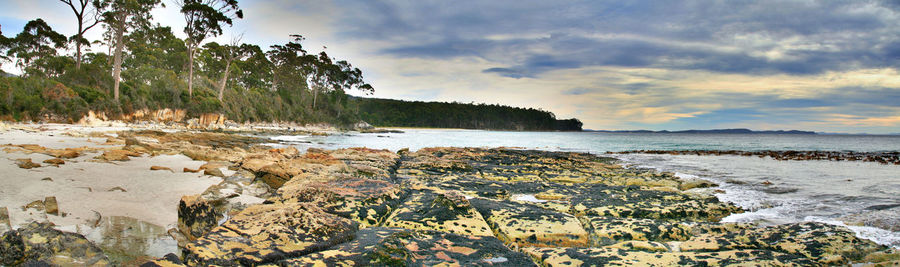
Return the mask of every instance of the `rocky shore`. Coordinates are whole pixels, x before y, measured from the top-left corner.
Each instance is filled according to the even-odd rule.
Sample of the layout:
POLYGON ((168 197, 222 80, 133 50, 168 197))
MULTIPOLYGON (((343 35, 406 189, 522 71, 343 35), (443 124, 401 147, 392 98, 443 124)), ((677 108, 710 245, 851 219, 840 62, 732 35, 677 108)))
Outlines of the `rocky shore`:
POLYGON ((775 151, 771 150, 755 151, 723 150, 630 150, 632 151, 614 152, 608 152, 608 154, 657 154, 680 155, 713 155, 717 156, 726 155, 767 157, 778 160, 818 160, 849 161, 878 162, 876 163, 887 164, 900 165, 900 152, 864 152, 842 151, 795 151, 791 150, 785 151, 775 151))
MULTIPOLYGON (((177 211, 177 221, 166 234, 178 243, 178 251, 160 258, 132 257, 125 261, 111 249, 88 241, 86 237, 35 219, 26 224, 11 225, 8 210, 27 207, 0 207, 0 265, 9 266, 44 263, 52 265, 235 266, 364 266, 373 265, 408 266, 436 265, 457 266, 587 266, 649 264, 662 265, 841 265, 855 263, 899 264, 900 253, 860 238, 844 227, 812 222, 763 227, 748 224, 718 223, 721 218, 743 210, 715 198, 716 185, 703 180, 682 180, 668 173, 622 168, 614 159, 587 154, 495 148, 433 148, 393 151, 359 148, 299 151, 292 147, 270 147, 267 140, 247 135, 210 132, 141 130, 104 135, 106 146, 62 149, 22 144, 7 144, 3 148, 18 153, 35 153, 64 160, 90 155, 92 160, 105 164, 152 156, 177 155, 204 162, 200 167, 150 166, 144 172, 198 174, 221 179, 200 194, 183 196, 170 210, 177 211)), ((52 167, 43 161, 23 161, 17 167, 30 172, 52 167)), ((41 201, 45 212, 49 200, 41 201)))

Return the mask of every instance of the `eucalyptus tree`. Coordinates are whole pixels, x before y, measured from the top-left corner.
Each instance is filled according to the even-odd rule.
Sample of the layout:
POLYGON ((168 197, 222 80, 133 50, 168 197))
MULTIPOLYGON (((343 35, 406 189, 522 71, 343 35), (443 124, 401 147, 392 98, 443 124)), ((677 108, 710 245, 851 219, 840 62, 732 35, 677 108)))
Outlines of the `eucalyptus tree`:
POLYGON ((224 93, 231 70, 232 64, 235 60, 240 61, 242 60, 250 54, 246 49, 246 47, 240 44, 242 36, 238 36, 233 38, 230 44, 224 45, 220 45, 215 42, 211 42, 204 45, 204 52, 210 60, 214 60, 216 64, 207 64, 210 65, 216 65, 222 72, 221 79, 218 85, 218 92, 217 99, 221 102, 223 101, 224 93))
POLYGON ((237 0, 179 0, 175 3, 181 7, 181 12, 185 19, 186 25, 184 29, 188 51, 188 86, 189 96, 193 95, 193 72, 195 53, 200 44, 208 37, 214 37, 222 34, 222 23, 232 25, 234 18, 243 19, 243 11, 239 8, 237 0))
POLYGON ((119 90, 121 73, 123 50, 125 44, 124 39, 125 34, 129 29, 148 26, 152 18, 150 11, 160 3, 160 0, 104 0, 97 5, 107 10, 103 14, 103 20, 111 33, 112 39, 115 46, 113 69, 114 85, 114 100, 119 101, 119 90))
MULTIPOLYGON (((56 55, 57 49, 65 47, 67 37, 56 32, 41 19, 36 19, 28 22, 24 27, 23 31, 14 38, 10 40, 5 41, 9 48, 6 52, 6 57, 15 57, 17 66, 24 72, 37 60, 43 58, 48 58, 56 55)), ((43 73, 43 70, 37 65, 36 69, 43 73)))
POLYGON ((100 23, 102 19, 102 15, 100 6, 101 4, 100 0, 95 0, 92 2, 89 0, 59 0, 70 7, 76 17, 77 33, 70 38, 70 40, 75 43, 76 49, 75 66, 76 70, 80 69, 82 60, 82 45, 90 45, 90 42, 83 37, 86 32, 100 23))

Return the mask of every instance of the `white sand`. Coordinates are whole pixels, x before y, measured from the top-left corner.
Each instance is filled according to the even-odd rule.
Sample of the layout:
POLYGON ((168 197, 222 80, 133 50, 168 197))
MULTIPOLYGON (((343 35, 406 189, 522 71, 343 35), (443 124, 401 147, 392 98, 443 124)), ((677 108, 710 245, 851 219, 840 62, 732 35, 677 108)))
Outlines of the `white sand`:
MULTIPOLYGON (((8 207, 11 223, 15 227, 43 214, 28 215, 21 207, 35 200, 42 200, 48 196, 56 196, 61 213, 67 213, 66 217, 46 215, 49 220, 65 230, 73 226, 93 224, 97 219, 94 210, 104 216, 126 216, 168 228, 174 227, 177 221, 177 204, 182 196, 201 193, 210 186, 221 182, 221 178, 192 173, 180 173, 184 167, 195 169, 206 162, 192 160, 182 155, 132 158, 132 161, 109 163, 89 162, 99 153, 90 153, 68 161, 58 167, 41 163, 44 167, 27 170, 19 168, 15 163, 16 158, 31 158, 33 162, 39 163, 52 157, 41 154, 7 153, 0 150, 0 207, 8 207), (176 171, 149 171, 152 165, 168 167, 176 171), (107 191, 116 187, 124 188, 127 192, 107 191), (53 181, 41 181, 46 177, 50 177, 53 181)), ((91 146, 97 147, 104 142, 103 138, 92 138, 71 137, 62 134, 67 126, 54 126, 51 130, 40 132, 28 132, 20 130, 0 131, 0 144, 36 144, 51 148, 91 146)), ((106 128, 82 128, 78 131, 110 131, 106 128)))

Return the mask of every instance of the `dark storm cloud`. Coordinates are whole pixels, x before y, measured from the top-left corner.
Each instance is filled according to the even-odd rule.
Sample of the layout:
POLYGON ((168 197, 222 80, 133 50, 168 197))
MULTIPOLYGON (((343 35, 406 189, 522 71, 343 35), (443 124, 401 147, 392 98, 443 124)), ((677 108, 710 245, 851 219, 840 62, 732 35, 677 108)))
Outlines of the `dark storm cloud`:
POLYGON ((430 58, 479 57, 505 66, 483 71, 513 78, 533 77, 549 71, 594 66, 648 67, 762 75, 782 73, 796 75, 816 74, 831 70, 843 70, 871 67, 890 67, 900 65, 900 48, 895 10, 897 5, 889 1, 615 1, 478 1, 464 3, 437 1, 392 2, 364 1, 345 3, 353 7, 341 21, 344 37, 389 40, 394 44, 382 50, 383 54, 401 57, 430 58), (777 50, 781 57, 765 57, 765 52, 777 50))

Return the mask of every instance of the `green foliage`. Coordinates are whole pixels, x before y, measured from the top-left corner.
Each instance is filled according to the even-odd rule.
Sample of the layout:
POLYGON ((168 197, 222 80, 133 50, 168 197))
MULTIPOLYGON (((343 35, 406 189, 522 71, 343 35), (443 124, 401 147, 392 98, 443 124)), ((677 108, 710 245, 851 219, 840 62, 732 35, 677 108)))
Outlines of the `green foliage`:
POLYGON ((48 58, 56 55, 56 49, 64 47, 67 40, 65 36, 56 32, 41 19, 35 19, 27 23, 24 27, 23 31, 11 40, 6 40, 5 45, 9 47, 6 53, 7 57, 13 57, 17 58, 16 65, 30 74, 37 73, 42 74, 48 71, 43 68, 52 63, 47 63, 48 58), (45 59, 44 64, 33 64, 35 60, 45 59))
POLYGON ((75 59, 67 55, 57 55, 57 50, 65 44, 67 38, 55 32, 40 19, 29 22, 22 33, 11 39, 0 35, 0 50, 3 54, 16 59, 27 75, 20 77, 0 77, 0 119, 35 120, 76 120, 91 110, 103 112, 113 118, 143 109, 154 110, 165 108, 186 110, 190 117, 206 113, 223 113, 230 119, 241 122, 286 121, 302 123, 329 123, 339 126, 353 125, 362 119, 378 126, 400 126, 532 130, 580 130, 581 124, 576 120, 556 120, 551 112, 492 105, 471 105, 455 103, 433 103, 357 98, 347 95, 351 89, 369 95, 375 89, 364 81, 362 71, 346 61, 332 57, 325 52, 311 53, 304 49, 301 35, 292 35, 288 43, 271 46, 266 52, 257 45, 234 42, 226 46, 213 42, 200 47, 190 47, 207 37, 222 34, 221 24, 230 24, 233 17, 243 17, 234 0, 182 0, 182 12, 194 19, 185 30, 189 38, 183 41, 174 35, 171 28, 151 24, 149 12, 161 0, 97 0, 97 8, 102 11, 109 44, 117 48, 117 54, 85 53, 79 67, 75 59), (192 64, 191 55, 197 55, 196 62, 192 64), (199 70, 191 76, 194 64, 199 70))
POLYGON ((508 130, 551 130, 580 131, 582 124, 577 119, 557 120, 554 114, 550 112, 531 108, 520 108, 497 105, 436 102, 406 101, 385 99, 363 98, 356 98, 352 100, 358 104, 360 117, 365 121, 377 126, 388 127, 419 127, 508 130))

